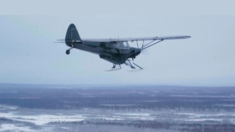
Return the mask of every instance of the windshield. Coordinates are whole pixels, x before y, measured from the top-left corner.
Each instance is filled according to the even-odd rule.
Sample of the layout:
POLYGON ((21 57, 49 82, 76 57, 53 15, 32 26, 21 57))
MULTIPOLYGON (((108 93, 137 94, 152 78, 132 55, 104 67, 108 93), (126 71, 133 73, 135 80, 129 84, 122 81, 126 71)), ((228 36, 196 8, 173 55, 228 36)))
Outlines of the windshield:
POLYGON ((120 42, 117 44, 117 48, 122 49, 129 49, 130 47, 128 43, 126 42, 120 42))

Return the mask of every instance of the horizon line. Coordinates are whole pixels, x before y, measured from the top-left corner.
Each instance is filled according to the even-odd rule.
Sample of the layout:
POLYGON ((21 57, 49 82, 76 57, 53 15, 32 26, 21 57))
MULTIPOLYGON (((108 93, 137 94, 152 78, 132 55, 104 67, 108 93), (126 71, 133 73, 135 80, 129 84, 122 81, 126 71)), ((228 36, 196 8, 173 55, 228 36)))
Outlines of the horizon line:
POLYGON ((56 86, 81 86, 85 87, 83 86, 88 87, 100 87, 105 86, 103 87, 111 86, 115 87, 128 86, 156 86, 160 87, 158 86, 167 87, 208 87, 206 88, 215 87, 235 87, 235 86, 208 86, 204 85, 198 86, 200 85, 196 86, 198 85, 178 85, 168 84, 170 85, 162 84, 38 84, 34 83, 36 84, 22 83, 0 83, 0 85, 46 85, 50 86, 48 85, 53 86, 53 85, 56 86))

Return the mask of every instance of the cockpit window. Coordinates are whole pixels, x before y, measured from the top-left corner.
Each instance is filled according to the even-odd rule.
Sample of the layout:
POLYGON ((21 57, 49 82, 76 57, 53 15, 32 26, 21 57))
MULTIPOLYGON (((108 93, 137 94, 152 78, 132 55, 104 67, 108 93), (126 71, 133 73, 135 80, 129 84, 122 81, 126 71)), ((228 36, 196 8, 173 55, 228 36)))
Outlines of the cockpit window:
POLYGON ((130 47, 128 43, 126 42, 119 42, 117 45, 118 48, 121 49, 129 49, 130 47))

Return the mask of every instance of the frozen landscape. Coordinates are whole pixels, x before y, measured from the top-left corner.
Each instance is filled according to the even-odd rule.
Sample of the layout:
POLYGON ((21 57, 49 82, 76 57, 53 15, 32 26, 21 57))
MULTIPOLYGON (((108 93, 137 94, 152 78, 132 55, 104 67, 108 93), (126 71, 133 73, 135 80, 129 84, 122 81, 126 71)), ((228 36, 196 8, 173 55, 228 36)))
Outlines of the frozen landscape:
POLYGON ((56 85, 20 85, 0 84, 0 131, 19 131, 34 132, 39 131, 43 132, 52 131, 62 132, 66 131, 75 132, 105 132, 103 131, 122 132, 226 132, 235 132, 235 87, 190 87, 168 86, 136 86, 104 87, 91 87, 56 85))

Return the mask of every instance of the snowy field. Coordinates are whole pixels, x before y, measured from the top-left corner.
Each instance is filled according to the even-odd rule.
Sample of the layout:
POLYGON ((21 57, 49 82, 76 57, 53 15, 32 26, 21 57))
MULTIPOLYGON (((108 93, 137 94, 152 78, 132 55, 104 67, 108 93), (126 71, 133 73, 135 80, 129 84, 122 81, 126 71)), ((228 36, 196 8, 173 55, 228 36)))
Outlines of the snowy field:
POLYGON ((63 86, 63 88, 57 86, 31 85, 6 85, 0 84, 0 132, 16 132, 20 131, 31 132, 48 132, 52 131, 63 132, 69 131, 73 132, 102 132, 106 131, 119 132, 191 132, 221 132, 225 131, 230 132, 235 132, 235 91, 233 87, 221 88, 182 87, 158 86, 139 87, 91 88, 84 88, 73 86, 63 86))

